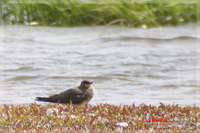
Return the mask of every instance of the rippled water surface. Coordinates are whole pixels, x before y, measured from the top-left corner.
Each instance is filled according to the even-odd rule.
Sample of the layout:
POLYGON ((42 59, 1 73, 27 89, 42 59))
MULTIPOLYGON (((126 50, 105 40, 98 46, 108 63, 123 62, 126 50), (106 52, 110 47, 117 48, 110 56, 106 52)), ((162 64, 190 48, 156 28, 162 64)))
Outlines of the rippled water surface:
POLYGON ((90 103, 93 105, 101 103, 108 103, 117 105, 122 104, 129 104, 136 103, 137 106, 142 103, 158 105, 160 101, 166 104, 173 104, 187 105, 200 104, 200 86, 198 82, 198 73, 200 61, 199 57, 200 53, 198 42, 199 35, 198 35, 196 25, 191 24, 177 27, 170 27, 147 29, 138 29, 134 28, 109 26, 87 27, 72 27, 74 28, 62 27, 16 26, 0 26, 1 35, 0 48, 1 67, 0 69, 1 77, 0 104, 12 104, 33 103, 36 96, 47 96, 55 93, 59 93, 65 90, 79 85, 81 81, 85 79, 90 80, 94 83, 93 85, 96 89, 96 94, 90 103))

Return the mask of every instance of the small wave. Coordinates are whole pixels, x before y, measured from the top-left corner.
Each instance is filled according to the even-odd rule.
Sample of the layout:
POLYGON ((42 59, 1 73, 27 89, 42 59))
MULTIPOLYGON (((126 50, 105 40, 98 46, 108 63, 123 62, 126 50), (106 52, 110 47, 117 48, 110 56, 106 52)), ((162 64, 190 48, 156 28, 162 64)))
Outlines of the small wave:
POLYGON ((62 76, 51 76, 46 78, 51 79, 65 79, 70 77, 62 76))
POLYGON ((75 80, 79 79, 86 80, 92 80, 90 81, 95 80, 108 80, 111 78, 107 77, 101 76, 103 77, 100 76, 94 77, 80 76, 76 77, 70 76, 52 76, 50 77, 46 77, 49 79, 77 79, 75 80))
POLYGON ((31 71, 44 70, 40 68, 28 67, 19 67, 19 68, 5 69, 3 70, 7 72, 18 71, 31 71))
POLYGON ((38 78, 40 76, 17 76, 13 77, 7 80, 10 81, 17 81, 26 80, 38 78))
POLYGON ((112 37, 100 38, 100 40, 104 41, 102 42, 114 41, 119 40, 117 41, 122 41, 126 40, 124 41, 137 40, 147 40, 160 41, 167 40, 165 41, 176 40, 183 40, 192 39, 196 39, 199 37, 193 36, 183 36, 169 37, 162 38, 150 37, 134 37, 123 36, 119 37, 112 37))

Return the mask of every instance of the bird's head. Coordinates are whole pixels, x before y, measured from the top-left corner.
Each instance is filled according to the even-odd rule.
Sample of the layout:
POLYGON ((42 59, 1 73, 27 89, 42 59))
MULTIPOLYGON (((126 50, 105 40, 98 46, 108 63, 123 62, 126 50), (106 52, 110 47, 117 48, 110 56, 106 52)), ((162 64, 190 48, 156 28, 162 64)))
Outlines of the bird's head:
POLYGON ((93 83, 87 80, 84 80, 82 81, 80 86, 85 87, 83 88, 88 88, 92 86, 93 83))

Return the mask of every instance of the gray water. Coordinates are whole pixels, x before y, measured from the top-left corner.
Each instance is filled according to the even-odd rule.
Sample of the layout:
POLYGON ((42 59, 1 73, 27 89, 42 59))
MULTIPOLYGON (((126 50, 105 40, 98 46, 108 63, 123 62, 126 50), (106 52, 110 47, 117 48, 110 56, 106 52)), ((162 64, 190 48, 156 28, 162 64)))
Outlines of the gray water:
POLYGON ((140 29, 127 27, 105 26, 83 27, 53 27, 31 26, 22 26, 18 25, 10 26, 0 26, 0 47, 0 67, 0 89, 0 104, 25 104, 34 103, 35 96, 47 96, 61 92, 72 87, 78 86, 82 80, 89 80, 93 82, 96 89, 95 95, 90 104, 94 105, 102 103, 107 103, 116 105, 125 104, 134 104, 138 105, 142 103, 157 105, 161 102, 165 104, 178 104, 183 106, 196 104, 200 106, 200 92, 199 75, 200 56, 200 51, 198 43, 200 36, 197 32, 198 27, 194 24, 182 25, 184 26, 146 29, 140 29))

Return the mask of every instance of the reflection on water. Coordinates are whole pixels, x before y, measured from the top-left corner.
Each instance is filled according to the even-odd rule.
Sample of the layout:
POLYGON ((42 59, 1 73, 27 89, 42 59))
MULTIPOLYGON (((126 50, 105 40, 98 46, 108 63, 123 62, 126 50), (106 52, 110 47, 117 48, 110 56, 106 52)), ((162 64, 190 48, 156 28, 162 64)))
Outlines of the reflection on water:
POLYGON ((1 26, 1 50, 0 54, 1 60, 1 77, 0 104, 10 104, 33 103, 36 96, 47 96, 55 93, 59 93, 71 87, 78 86, 82 80, 86 79, 92 81, 96 90, 95 96, 90 103, 92 104, 107 103, 119 105, 120 104, 131 104, 135 102, 137 105, 142 103, 151 104, 158 104, 162 102, 166 104, 174 104, 187 105, 200 104, 199 92, 199 87, 197 73, 199 62, 198 54, 200 54, 199 46, 197 44, 197 39, 200 35, 197 35, 195 25, 185 25, 185 26, 148 29, 139 29, 123 27, 76 27, 74 28, 60 27, 1 26))

